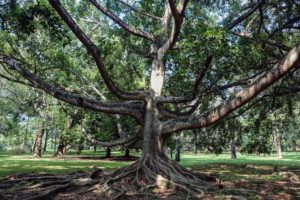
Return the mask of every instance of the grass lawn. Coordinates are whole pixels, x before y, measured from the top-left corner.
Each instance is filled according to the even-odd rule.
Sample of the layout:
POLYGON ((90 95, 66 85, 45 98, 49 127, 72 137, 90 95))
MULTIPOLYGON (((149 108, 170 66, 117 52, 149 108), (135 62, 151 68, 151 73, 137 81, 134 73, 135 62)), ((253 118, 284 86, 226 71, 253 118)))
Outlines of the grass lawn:
MULTIPOLYGON (((69 173, 74 171, 83 170, 88 170, 92 166, 96 166, 103 169, 111 169, 121 167, 130 164, 130 162, 120 162, 101 160, 85 159, 81 159, 77 158, 78 156, 71 153, 67 155, 63 158, 52 158, 53 153, 48 153, 44 154, 42 158, 35 158, 30 154, 14 155, 8 152, 0 152, 0 177, 17 174, 24 173, 35 173, 44 172, 54 174, 62 174, 69 173)), ((104 152, 95 152, 83 151, 79 157, 84 157, 86 156, 91 157, 104 156, 104 152)), ((112 152, 112 156, 121 155, 120 152, 112 152)))
MULTIPOLYGON (((81 157, 95 157, 104 156, 104 151, 98 151, 95 153, 91 151, 83 151, 81 155, 79 156, 74 155, 74 153, 70 153, 63 158, 52 158, 52 153, 47 153, 43 155, 43 157, 38 159, 33 157, 29 154, 21 155, 14 155, 8 152, 0 152, 0 177, 22 173, 29 173, 44 172, 56 174, 62 174, 80 170, 89 170, 93 165, 103 169, 111 169, 125 166, 131 163, 131 162, 103 160, 83 159, 78 159, 81 157)), ((238 154, 238 159, 234 160, 230 160, 230 155, 226 153, 219 155, 199 153, 199 155, 195 155, 192 153, 183 153, 182 155, 181 164, 189 169, 197 171, 204 171, 213 173, 217 170, 223 169, 225 171, 232 167, 244 169, 245 165, 261 166, 273 168, 276 166, 279 168, 290 169, 300 169, 300 152, 287 152, 283 154, 283 159, 278 159, 274 156, 264 156, 242 155, 238 154)), ((116 151, 112 152, 112 156, 122 155, 122 152, 116 151)), ((137 152, 131 152, 131 155, 137 155, 137 152)), ((226 172, 224 176, 226 179, 226 172)))
MULTIPOLYGON (((264 156, 242 155, 238 154, 238 159, 234 160, 230 160, 230 154, 226 153, 219 155, 201 153, 197 156, 192 153, 182 152, 181 164, 191 170, 208 174, 213 175, 221 180, 221 184, 226 188, 249 189, 254 192, 255 196, 250 199, 288 199, 286 200, 300 199, 300 152, 285 152, 282 159, 276 159, 275 156, 264 156)), ((108 170, 128 165, 132 162, 126 161, 117 161, 99 158, 104 156, 104 151, 99 151, 95 153, 90 151, 83 151, 80 157, 71 152, 63 158, 52 158, 52 153, 43 154, 43 158, 37 159, 28 154, 24 155, 14 155, 8 152, 0 152, 0 184, 1 182, 1 177, 25 173, 37 173, 44 172, 54 174, 66 174, 80 170, 85 171, 87 170, 92 171, 93 166, 108 170)), ((123 155, 123 152, 114 151, 111 156, 118 156, 123 155)), ((32 183, 22 181, 26 187, 32 183)), ((131 155, 139 156, 139 154, 131 151, 131 155)), ((5 180, 2 178, 2 185, 5 185, 5 180)), ((9 186, 14 190, 15 184, 9 186)), ((9 181, 14 179, 6 179, 9 181)), ((218 191, 215 195, 219 195, 218 191)))

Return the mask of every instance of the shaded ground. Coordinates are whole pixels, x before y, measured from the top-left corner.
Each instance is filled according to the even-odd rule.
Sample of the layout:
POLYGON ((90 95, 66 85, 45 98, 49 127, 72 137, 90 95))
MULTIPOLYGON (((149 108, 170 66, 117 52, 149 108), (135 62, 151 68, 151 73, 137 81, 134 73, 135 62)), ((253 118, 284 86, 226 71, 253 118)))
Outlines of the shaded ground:
POLYGON ((107 158, 104 156, 99 157, 91 156, 76 156, 78 157, 74 157, 70 159, 86 160, 100 160, 104 161, 102 160, 109 161, 134 161, 138 159, 140 157, 134 156, 125 157, 123 156, 116 156, 107 158))
MULTIPOLYGON (((284 160, 277 160, 273 157, 241 156, 236 160, 232 161, 224 156, 205 155, 195 156, 191 154, 185 154, 182 160, 182 164, 186 167, 195 172, 202 172, 216 177, 223 181, 219 184, 226 189, 215 191, 208 193, 201 197, 194 197, 188 192, 170 185, 136 192, 136 189, 128 190, 131 186, 131 182, 123 182, 120 187, 126 186, 127 191, 120 194, 120 196, 115 196, 112 192, 111 198, 116 197, 115 199, 209 199, 277 199, 289 200, 300 199, 300 157, 298 153, 284 155, 284 160), (239 193, 237 197, 230 189, 238 189, 239 193)), ((60 159, 53 159, 49 157, 41 159, 34 159, 29 156, 16 156, 7 155, 3 158, 0 154, 0 176, 4 169, 20 169, 13 172, 9 171, 8 175, 0 180, 0 199, 49 199, 53 196, 57 199, 103 199, 100 193, 104 191, 99 183, 103 183, 111 170, 115 168, 127 165, 132 162, 125 161, 120 157, 109 159, 101 159, 101 157, 89 154, 85 154, 78 157, 73 155, 60 159), (93 180, 90 179, 91 174, 96 168, 98 169, 99 177, 93 180), (26 174, 18 175, 24 169, 28 170, 29 165, 32 166, 32 174, 29 170, 26 174), (82 169, 82 170, 65 175, 67 171, 72 171, 82 169), (42 169, 47 172, 37 174, 42 169), (59 175, 52 175, 53 172, 59 175), (40 195, 35 198, 35 194, 40 195)), ((130 159, 135 160, 137 156, 130 159)))

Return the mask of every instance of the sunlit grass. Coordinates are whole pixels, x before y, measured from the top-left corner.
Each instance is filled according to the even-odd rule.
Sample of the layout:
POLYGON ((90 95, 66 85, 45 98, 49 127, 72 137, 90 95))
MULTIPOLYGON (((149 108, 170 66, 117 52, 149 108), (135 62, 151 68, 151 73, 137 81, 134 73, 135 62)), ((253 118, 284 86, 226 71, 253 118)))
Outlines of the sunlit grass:
MULTIPOLYGON (((277 178, 276 174, 267 174, 266 177, 261 176, 261 172, 264 171, 273 170, 274 166, 291 169, 300 169, 300 153, 292 152, 283 153, 283 159, 278 160, 275 156, 264 156, 244 155, 238 154, 238 159, 234 160, 230 160, 230 154, 226 153, 219 155, 201 153, 197 155, 190 153, 183 153, 181 160, 182 165, 188 168, 196 171, 217 172, 222 175, 226 179, 240 179, 244 178, 249 179, 256 179, 260 177, 267 179, 275 179, 277 178), (246 164, 247 165, 259 166, 251 169, 245 169, 246 164), (230 175, 233 168, 238 174, 235 176, 230 175)), ((60 174, 70 173, 74 171, 82 170, 84 171, 89 170, 94 166, 107 170, 108 170, 128 165, 132 162, 86 159, 78 159, 81 157, 99 157, 104 156, 105 151, 90 152, 92 151, 83 151, 81 155, 78 156, 71 152, 63 158, 52 158, 52 153, 45 153, 42 158, 38 159, 33 157, 29 154, 21 155, 14 155, 8 152, 0 152, 0 177, 22 173, 38 173, 43 172, 47 173, 60 174)), ((112 156, 119 156, 123 154, 123 152, 117 151, 112 152, 112 156)), ((134 151, 130 155, 139 155, 141 154, 134 151)))
MULTIPOLYGON (((67 155, 63 158, 51 158, 52 154, 48 154, 43 155, 43 157, 38 159, 31 156, 27 154, 23 155, 13 155, 10 153, 4 153, 2 152, 0 156, 0 177, 16 174, 23 173, 38 173, 42 172, 46 173, 61 174, 69 173, 73 171, 84 170, 82 171, 89 170, 92 165, 103 169, 111 169, 120 167, 128 165, 131 162, 119 162, 98 160, 86 159, 82 159, 74 158, 74 155, 67 155)), ((103 156, 101 152, 97 155, 93 153, 83 152, 83 156, 99 156, 103 156)), ((112 155, 119 155, 121 154, 115 151, 112 155)))
POLYGON ((215 164, 222 165, 220 164, 231 165, 259 165, 259 166, 263 165, 283 167, 294 168, 299 168, 300 166, 300 151, 299 153, 295 152, 285 152, 283 155, 283 159, 277 159, 275 155, 268 155, 266 156, 262 155, 258 156, 254 155, 246 155, 238 154, 238 159, 232 160, 229 153, 224 153, 220 155, 208 154, 203 154, 195 155, 191 153, 187 153, 183 154, 181 161, 182 161, 181 164, 187 167, 190 167, 202 165, 211 165, 215 164))

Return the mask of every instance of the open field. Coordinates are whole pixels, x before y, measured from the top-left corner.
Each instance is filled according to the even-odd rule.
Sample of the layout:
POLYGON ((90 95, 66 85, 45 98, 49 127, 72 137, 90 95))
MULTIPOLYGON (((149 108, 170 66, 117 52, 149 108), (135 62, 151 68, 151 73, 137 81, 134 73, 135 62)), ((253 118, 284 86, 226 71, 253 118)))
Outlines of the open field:
MULTIPOLYGON (((230 155, 226 153, 221 155, 206 154, 202 153, 195 155, 191 153, 182 153, 181 165, 195 172, 203 172, 216 177, 221 180, 223 185, 227 188, 240 188, 254 190, 266 199, 300 199, 300 184, 299 180, 300 172, 300 153, 294 152, 285 152, 282 159, 278 160, 273 156, 264 156, 242 155, 238 154, 238 159, 234 160, 230 160, 230 155)), ((71 153, 62 158, 52 158, 50 153, 45 154, 43 158, 37 159, 28 154, 26 155, 13 155, 9 153, 2 152, 0 155, 0 177, 14 176, 18 174, 27 173, 68 174, 79 170, 84 171, 92 171, 92 168, 98 167, 105 170, 105 171, 128 165, 134 161, 115 161, 111 159, 99 159, 105 155, 103 151, 97 152, 83 151, 80 157, 71 153)), ((119 156, 123 153, 114 151, 111 156, 119 156)), ((131 155, 139 156, 137 152, 131 152, 131 155)))
MULTIPOLYGON (((91 166, 96 166, 103 169, 112 169, 128 165, 131 162, 127 161, 118 162, 110 160, 82 159, 80 158, 93 157, 97 158, 105 156, 103 151, 99 151, 95 153, 90 151, 83 151, 80 156, 70 153, 63 158, 52 158, 52 153, 47 153, 41 158, 33 158, 30 154, 18 155, 14 155, 8 152, 0 152, 0 177, 22 173, 27 173, 31 172, 33 173, 44 172, 56 174, 63 174, 67 172, 71 172, 81 170, 89 170, 91 166)), ((238 159, 234 160, 230 160, 230 155, 226 153, 219 155, 201 153, 197 155, 190 153, 182 153, 181 164, 182 165, 192 170, 206 170, 212 167, 210 166, 226 165, 240 167, 244 167, 248 165, 276 167, 284 169, 300 169, 300 152, 285 152, 282 159, 278 159, 274 156, 265 156, 243 155, 238 154, 238 159)), ((118 156, 122 155, 122 152, 114 151, 111 156, 118 156)), ((131 155, 139 156, 137 152, 131 152, 131 155)))

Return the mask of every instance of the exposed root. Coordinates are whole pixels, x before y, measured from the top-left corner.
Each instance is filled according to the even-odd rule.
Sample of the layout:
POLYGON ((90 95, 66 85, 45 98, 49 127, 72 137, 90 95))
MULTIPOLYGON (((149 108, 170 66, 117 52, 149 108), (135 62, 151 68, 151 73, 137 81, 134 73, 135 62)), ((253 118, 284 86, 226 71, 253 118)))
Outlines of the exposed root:
POLYGON ((149 192, 153 193, 162 191, 163 190, 180 190, 187 194, 198 198, 202 197, 211 192, 219 189, 218 179, 204 174, 196 174, 188 171, 173 161, 160 156, 145 155, 133 164, 127 167, 120 168, 112 173, 101 187, 100 192, 107 198, 114 198, 109 194, 122 194, 123 197, 126 196, 126 191, 124 195, 124 190, 136 191, 136 194, 149 192), (125 185, 128 188, 122 189, 125 185))
POLYGON ((81 187, 87 186, 91 187, 100 181, 95 182, 90 179, 85 180, 83 177, 88 177, 88 174, 78 173, 72 173, 67 175, 61 176, 56 176, 47 174, 47 175, 40 174, 36 175, 30 174, 22 174, 24 175, 13 176, 0 180, 0 195, 1 193, 0 199, 7 200, 11 200, 28 199, 32 200, 49 199, 53 199, 58 193, 74 190, 80 186, 81 187))
POLYGON ((235 197, 241 195, 241 200, 243 196, 247 196, 251 191, 242 191, 230 189, 220 189, 220 182, 217 178, 202 174, 190 172, 179 165, 175 162, 165 157, 161 156, 145 155, 131 165, 116 170, 110 173, 97 169, 92 174, 84 173, 73 173, 64 176, 42 175, 35 176, 31 174, 21 176, 11 177, 0 180, 0 199, 12 199, 16 200, 21 199, 70 199, 75 196, 86 197, 86 199, 165 199, 160 197, 168 192, 168 198, 183 199, 199 199, 213 196, 217 193, 219 195, 235 195, 235 197))

